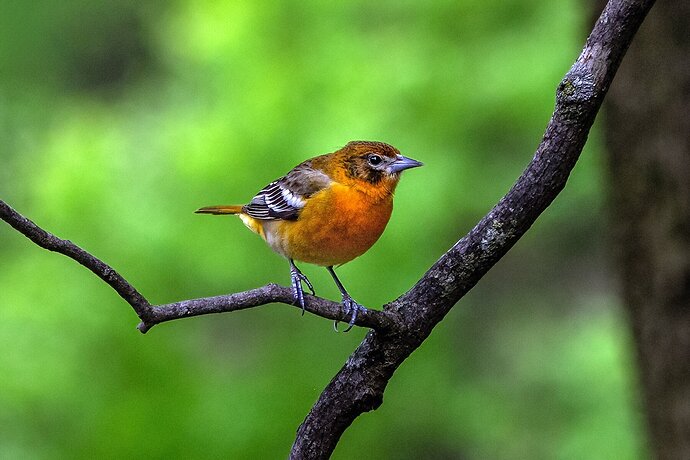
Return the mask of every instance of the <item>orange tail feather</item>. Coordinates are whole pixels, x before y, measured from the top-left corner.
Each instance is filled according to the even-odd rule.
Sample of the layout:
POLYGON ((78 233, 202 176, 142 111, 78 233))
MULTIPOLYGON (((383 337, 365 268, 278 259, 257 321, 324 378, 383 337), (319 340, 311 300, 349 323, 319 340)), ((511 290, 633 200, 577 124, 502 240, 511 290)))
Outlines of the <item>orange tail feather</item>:
POLYGON ((204 214, 220 215, 233 214, 238 214, 242 212, 242 206, 236 205, 221 205, 215 206, 203 207, 195 211, 195 213, 204 214))

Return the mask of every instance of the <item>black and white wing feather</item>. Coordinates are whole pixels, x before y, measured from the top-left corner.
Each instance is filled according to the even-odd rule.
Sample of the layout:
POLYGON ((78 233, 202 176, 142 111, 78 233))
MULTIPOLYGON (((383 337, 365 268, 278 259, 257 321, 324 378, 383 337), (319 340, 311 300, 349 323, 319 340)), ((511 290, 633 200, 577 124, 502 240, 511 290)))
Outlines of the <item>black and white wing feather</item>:
POLYGON ((322 171, 311 168, 311 162, 307 161, 297 166, 285 176, 269 184, 257 193, 250 203, 244 206, 243 211, 250 216, 262 220, 293 220, 297 219, 301 210, 306 204, 307 200, 314 194, 328 186, 331 182, 330 178, 322 171))
POLYGON ((244 212, 254 218, 265 220, 283 219, 288 220, 297 219, 300 210, 306 205, 304 198, 294 194, 282 184, 282 179, 272 182, 262 189, 252 200, 249 204, 244 207, 244 212))

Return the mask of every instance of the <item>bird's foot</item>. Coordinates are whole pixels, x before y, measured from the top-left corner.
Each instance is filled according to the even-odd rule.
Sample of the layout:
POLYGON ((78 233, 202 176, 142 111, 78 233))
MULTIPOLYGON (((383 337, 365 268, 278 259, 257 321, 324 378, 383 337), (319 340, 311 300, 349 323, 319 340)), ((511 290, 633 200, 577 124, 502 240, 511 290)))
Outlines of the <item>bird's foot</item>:
MULTIPOLYGON (((352 315, 347 328, 342 332, 347 332, 351 330, 355 323, 358 313, 368 311, 364 306, 359 304, 352 299, 349 295, 343 295, 342 302, 344 317, 350 314, 352 315)), ((334 321, 334 328, 336 332, 339 332, 338 327, 339 320, 334 321)))
POLYGON ((306 283, 312 295, 316 295, 314 289, 311 283, 305 275, 294 265, 292 265, 290 270, 291 278, 291 284, 292 288, 293 300, 295 304, 301 307, 302 311, 302 315, 304 315, 305 309, 304 298, 304 294, 302 286, 302 282, 306 283))

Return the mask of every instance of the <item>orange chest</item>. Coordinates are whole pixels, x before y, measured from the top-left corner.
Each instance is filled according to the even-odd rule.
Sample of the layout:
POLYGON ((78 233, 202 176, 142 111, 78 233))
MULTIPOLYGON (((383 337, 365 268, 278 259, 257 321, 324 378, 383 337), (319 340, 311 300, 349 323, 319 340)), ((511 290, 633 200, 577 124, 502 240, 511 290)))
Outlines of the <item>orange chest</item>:
POLYGON ((296 221, 284 222, 281 227, 286 255, 299 260, 320 265, 338 265, 349 261, 362 254, 376 242, 384 230, 390 218, 392 210, 392 195, 381 197, 373 197, 353 188, 335 184, 310 198, 296 221))

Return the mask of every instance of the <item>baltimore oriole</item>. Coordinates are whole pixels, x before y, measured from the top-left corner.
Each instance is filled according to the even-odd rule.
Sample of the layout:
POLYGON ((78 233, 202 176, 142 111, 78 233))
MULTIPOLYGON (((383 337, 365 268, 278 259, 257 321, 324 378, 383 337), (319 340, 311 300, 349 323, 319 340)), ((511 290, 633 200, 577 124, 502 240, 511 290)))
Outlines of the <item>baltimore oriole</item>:
POLYGON ((345 333, 353 327, 358 312, 366 309, 353 300, 337 277, 333 267, 348 262, 364 253, 378 240, 390 218, 393 204, 393 193, 403 170, 423 165, 418 161, 402 156, 396 148, 383 142, 354 141, 337 151, 304 161, 284 176, 266 186, 246 205, 224 205, 199 208, 195 213, 212 214, 237 214, 248 228, 262 237, 273 250, 287 258, 290 264, 291 282, 295 302, 304 309, 303 281, 314 295, 313 285, 293 262, 297 260, 326 267, 340 290, 345 316, 353 312, 345 333))

